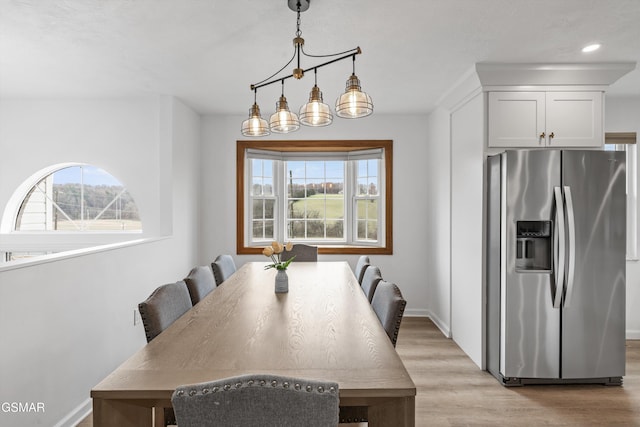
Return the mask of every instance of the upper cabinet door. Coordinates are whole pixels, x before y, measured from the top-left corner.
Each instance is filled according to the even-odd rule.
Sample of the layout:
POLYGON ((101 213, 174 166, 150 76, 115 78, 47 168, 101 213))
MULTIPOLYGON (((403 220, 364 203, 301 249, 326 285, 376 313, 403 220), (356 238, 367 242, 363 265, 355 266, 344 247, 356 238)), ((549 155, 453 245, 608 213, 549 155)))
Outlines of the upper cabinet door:
POLYGON ((545 92, 490 92, 488 99, 489 104, 488 109, 488 144, 492 147, 545 147, 545 92))
POLYGON ((603 93, 599 91, 587 92, 521 92, 490 92, 488 99, 488 147, 499 147, 528 148, 535 147, 602 147, 604 139, 603 128, 603 93))
POLYGON ((602 110, 603 92, 546 92, 546 129, 548 146, 553 147, 601 147, 603 143, 603 114, 602 110))

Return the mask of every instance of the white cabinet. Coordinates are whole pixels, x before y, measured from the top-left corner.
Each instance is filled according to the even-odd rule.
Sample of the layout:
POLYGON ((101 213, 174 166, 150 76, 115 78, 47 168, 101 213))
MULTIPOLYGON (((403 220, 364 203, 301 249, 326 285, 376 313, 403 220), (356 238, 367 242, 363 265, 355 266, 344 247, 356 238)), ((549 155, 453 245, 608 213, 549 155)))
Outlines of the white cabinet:
POLYGON ((603 124, 603 92, 546 92, 546 127, 549 146, 576 147, 601 147, 604 141, 603 124))
POLYGON ((595 91, 591 92, 488 92, 488 147, 601 147, 603 143, 603 92, 595 91))

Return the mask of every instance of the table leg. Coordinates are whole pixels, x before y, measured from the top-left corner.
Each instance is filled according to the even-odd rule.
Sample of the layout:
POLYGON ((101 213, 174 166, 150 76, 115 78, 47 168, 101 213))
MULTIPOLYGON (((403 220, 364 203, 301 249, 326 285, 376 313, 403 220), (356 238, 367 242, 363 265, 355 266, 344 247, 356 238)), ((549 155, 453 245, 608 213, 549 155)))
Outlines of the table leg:
POLYGON ((120 400, 93 398, 93 427, 131 427, 152 426, 152 408, 137 405, 120 400))
POLYGON ((415 397, 405 397, 384 402, 380 404, 369 406, 368 411, 368 427, 415 427, 415 397))
POLYGON ((154 427, 165 427, 165 415, 164 408, 162 407, 154 407, 153 409, 154 421, 154 427))

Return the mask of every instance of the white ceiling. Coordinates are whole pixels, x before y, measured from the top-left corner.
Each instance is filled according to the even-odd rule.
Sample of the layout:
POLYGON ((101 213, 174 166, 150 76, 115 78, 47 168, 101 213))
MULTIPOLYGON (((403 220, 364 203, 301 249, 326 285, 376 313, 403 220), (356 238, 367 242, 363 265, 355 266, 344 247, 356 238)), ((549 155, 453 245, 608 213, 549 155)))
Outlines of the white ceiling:
MULTIPOLYGON (((283 66, 292 56, 296 17, 283 0, 0 0, 0 97, 107 97, 158 94, 174 95, 201 113, 246 114, 254 99, 249 85, 265 78, 283 66)), ((443 95, 478 62, 551 63, 600 62, 640 62, 640 0, 311 0, 311 8, 302 14, 301 28, 306 51, 313 54, 333 53, 360 46, 364 52, 357 57, 356 70, 364 90, 372 96, 377 113, 429 112, 443 95), (584 54, 579 49, 595 41, 604 46, 596 53, 584 54)), ((330 105, 343 89, 352 68, 350 59, 319 69, 318 83, 330 105)), ((613 96, 640 96, 640 70, 636 69, 616 82, 607 93, 613 96)), ((312 74, 299 81, 287 80, 285 93, 293 109, 305 101, 313 84, 312 74)), ((263 115, 273 110, 281 89, 279 83, 257 92, 263 115)), ((308 68, 321 62, 304 59, 301 67, 308 68)))

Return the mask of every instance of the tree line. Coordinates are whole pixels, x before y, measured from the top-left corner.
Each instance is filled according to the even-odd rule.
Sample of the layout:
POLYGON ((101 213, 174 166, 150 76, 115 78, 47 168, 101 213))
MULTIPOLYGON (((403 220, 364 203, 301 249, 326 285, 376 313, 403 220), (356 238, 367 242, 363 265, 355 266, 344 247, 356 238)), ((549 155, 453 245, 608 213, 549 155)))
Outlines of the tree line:
POLYGON ((133 199, 126 190, 119 196, 118 200, 113 201, 125 188, 121 186, 95 185, 84 185, 83 195, 81 191, 81 185, 77 183, 53 184, 53 201, 73 220, 79 220, 81 217, 81 196, 84 196, 84 219, 96 217, 105 207, 111 203, 109 207, 100 217, 100 219, 118 219, 139 220, 139 214, 137 208, 133 199))

